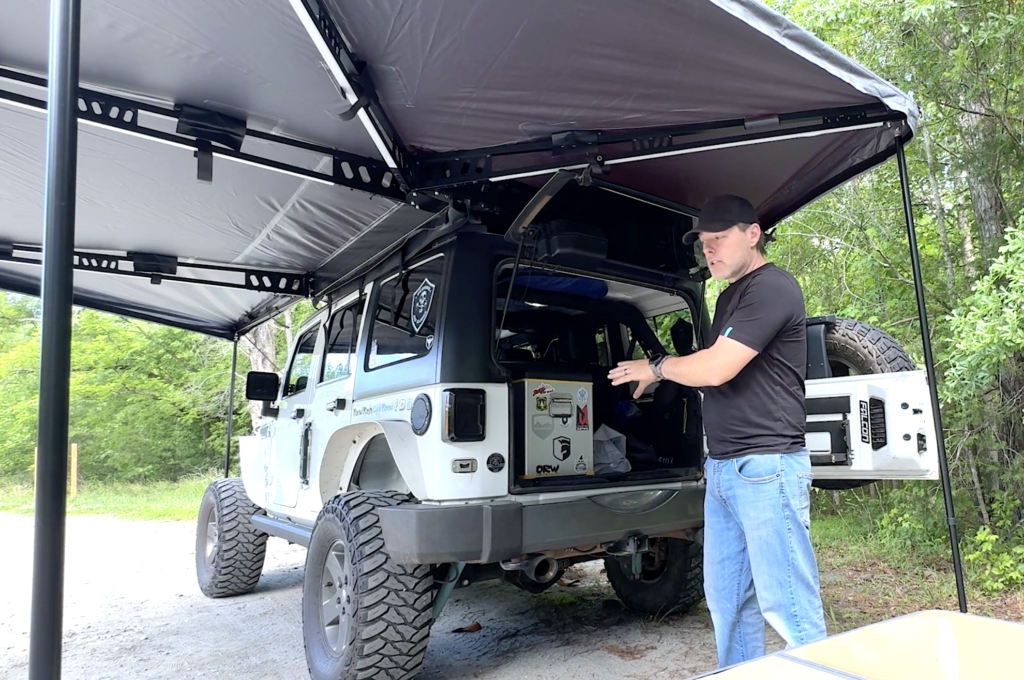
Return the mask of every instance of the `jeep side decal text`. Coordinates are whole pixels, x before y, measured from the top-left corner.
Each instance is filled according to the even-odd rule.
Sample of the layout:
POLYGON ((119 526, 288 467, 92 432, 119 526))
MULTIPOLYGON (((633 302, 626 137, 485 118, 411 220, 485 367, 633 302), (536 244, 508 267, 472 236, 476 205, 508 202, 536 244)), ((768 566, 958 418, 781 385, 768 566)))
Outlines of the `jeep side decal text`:
POLYGON ((411 397, 407 398, 403 398, 393 399, 389 401, 366 404, 362 404, 354 408, 351 415, 355 418, 367 417, 378 418, 395 414, 403 414, 411 412, 415 399, 411 397))

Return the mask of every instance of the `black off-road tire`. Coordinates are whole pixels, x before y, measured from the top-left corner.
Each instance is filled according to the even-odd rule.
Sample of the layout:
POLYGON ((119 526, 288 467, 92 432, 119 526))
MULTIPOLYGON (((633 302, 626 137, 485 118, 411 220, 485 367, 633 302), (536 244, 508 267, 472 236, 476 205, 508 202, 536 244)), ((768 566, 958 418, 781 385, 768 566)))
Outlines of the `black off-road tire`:
POLYGON ((632 580, 629 558, 606 557, 604 561, 608 580, 620 601, 629 609, 639 613, 654 616, 686 613, 704 598, 703 581, 703 546, 691 541, 674 538, 651 539, 661 544, 658 549, 663 551, 660 565, 652 555, 645 555, 644 568, 641 580, 632 580))
POLYGON ((312 680, 400 680, 414 677, 421 667, 433 618, 433 577, 428 565, 399 565, 385 552, 377 509, 409 502, 411 496, 398 492, 365 491, 339 495, 328 502, 319 514, 308 549, 303 588, 302 607, 303 635, 308 668, 312 680), (329 626, 337 615, 338 626, 329 626))
POLYGON ((227 597, 251 592, 259 581, 264 563, 267 535, 253 527, 250 517, 261 510, 247 496, 241 478, 218 479, 209 484, 203 496, 197 520, 196 545, 196 567, 198 583, 203 594, 212 598, 227 597))
MULTIPOLYGON (((825 340, 827 358, 834 377, 898 372, 916 370, 911 358, 895 339, 877 327, 851 319, 839 319, 826 329, 825 340)), ((815 480, 812 486, 826 490, 846 490, 865 486, 875 480, 815 480)))
POLYGON ((877 327, 858 321, 847 319, 839 319, 833 324, 829 324, 825 334, 826 353, 833 376, 863 375, 916 370, 914 364, 910 357, 894 338, 877 327))

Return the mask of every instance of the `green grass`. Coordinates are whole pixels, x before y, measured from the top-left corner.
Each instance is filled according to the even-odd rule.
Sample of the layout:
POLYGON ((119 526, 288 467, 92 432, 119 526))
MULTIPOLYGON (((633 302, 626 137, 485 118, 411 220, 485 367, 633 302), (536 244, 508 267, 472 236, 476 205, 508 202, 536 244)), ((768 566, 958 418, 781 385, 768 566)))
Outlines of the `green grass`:
MULTIPOLYGON (((67 509, 69 515, 107 515, 123 519, 142 520, 195 520, 202 496, 208 483, 218 475, 210 474, 173 482, 159 482, 142 485, 136 484, 80 484, 77 498, 69 499, 67 509)), ((0 513, 30 515, 34 514, 34 494, 31 486, 0 482, 0 513)))
POLYGON ((880 543, 875 532, 875 526, 864 517, 823 514, 814 514, 812 518, 812 540, 816 552, 824 555, 832 567, 839 568, 868 561, 894 559, 900 557, 888 546, 880 543))
MULTIPOLYGON (((836 633, 915 611, 930 609, 957 610, 956 590, 949 548, 932 545, 912 546, 886 541, 877 532, 876 516, 869 512, 847 512, 841 514, 815 513, 812 519, 812 536, 822 584, 821 592, 829 633, 836 633)), ((984 594, 977 586, 977 577, 965 563, 966 589, 970 612, 1019 621, 1024 620, 1024 591, 1011 591, 996 595, 984 594)))

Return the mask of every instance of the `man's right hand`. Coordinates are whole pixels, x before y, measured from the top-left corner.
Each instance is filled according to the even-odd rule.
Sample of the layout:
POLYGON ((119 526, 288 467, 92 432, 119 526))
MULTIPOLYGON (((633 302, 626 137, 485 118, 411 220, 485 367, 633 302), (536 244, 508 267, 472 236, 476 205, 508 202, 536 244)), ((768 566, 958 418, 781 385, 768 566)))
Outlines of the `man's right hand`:
POLYGON ((651 370, 648 359, 619 362, 617 367, 610 370, 608 376, 613 386, 616 386, 630 382, 637 382, 638 385, 633 394, 634 399, 639 398, 644 392, 648 386, 657 381, 651 370))

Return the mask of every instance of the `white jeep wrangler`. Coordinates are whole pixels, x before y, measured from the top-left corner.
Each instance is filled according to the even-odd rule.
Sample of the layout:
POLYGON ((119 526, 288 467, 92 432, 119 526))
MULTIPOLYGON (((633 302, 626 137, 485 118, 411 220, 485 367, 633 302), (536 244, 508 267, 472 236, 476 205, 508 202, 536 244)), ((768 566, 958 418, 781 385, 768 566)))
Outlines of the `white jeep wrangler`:
MULTIPOLYGON (((487 579, 502 579, 534 593, 550 588, 569 565, 603 558, 608 580, 625 606, 642 613, 684 612, 701 600, 702 594, 703 437, 699 391, 669 383, 656 384, 635 401, 628 386, 612 387, 607 371, 623 358, 690 352, 709 343, 703 283, 707 275, 696 254, 680 246, 689 218, 638 218, 647 246, 639 249, 624 233, 556 219, 532 228, 520 244, 472 224, 382 263, 360 280, 338 290, 298 333, 284 374, 249 373, 246 398, 264 401, 264 422, 257 433, 240 438, 241 478, 213 481, 199 511, 196 550, 198 581, 205 595, 219 597, 250 592, 259 580, 268 534, 308 547, 301 610, 309 674, 318 679, 412 677, 422 664, 430 628, 453 589, 487 579)), ((938 479, 935 433, 926 380, 889 335, 864 324, 830 317, 808 320, 808 436, 818 487, 843 488, 882 478, 938 479)))

